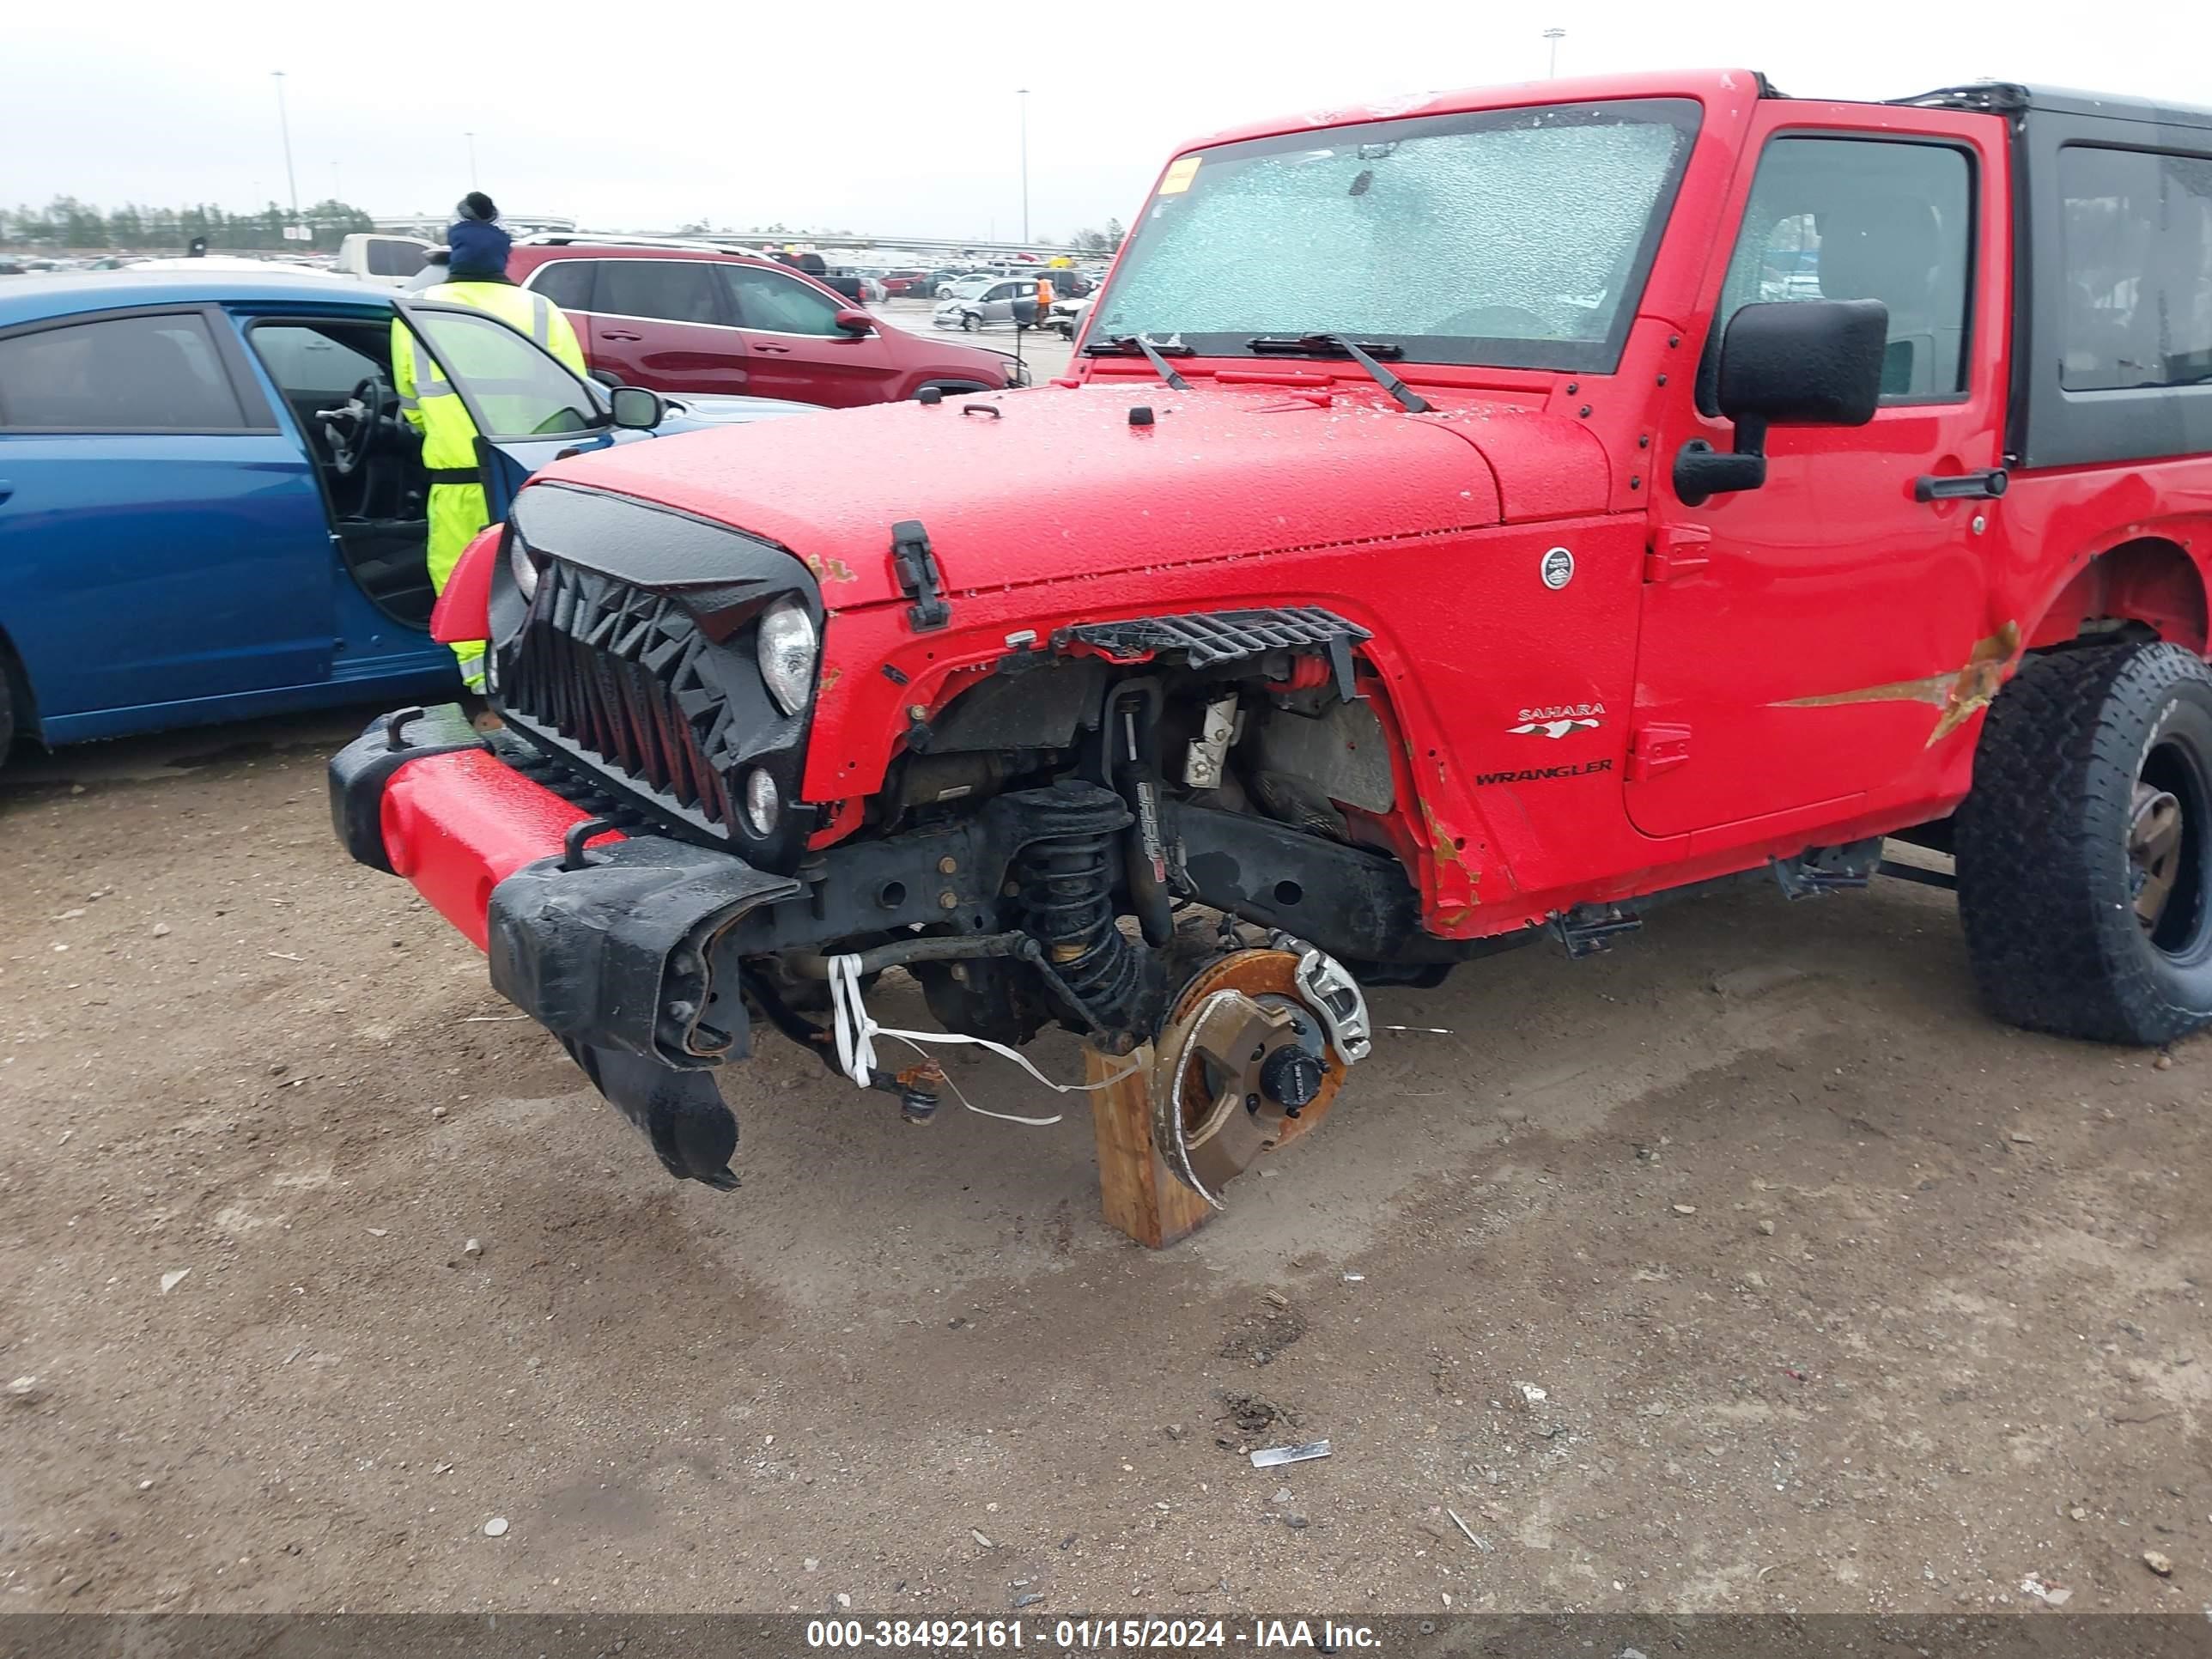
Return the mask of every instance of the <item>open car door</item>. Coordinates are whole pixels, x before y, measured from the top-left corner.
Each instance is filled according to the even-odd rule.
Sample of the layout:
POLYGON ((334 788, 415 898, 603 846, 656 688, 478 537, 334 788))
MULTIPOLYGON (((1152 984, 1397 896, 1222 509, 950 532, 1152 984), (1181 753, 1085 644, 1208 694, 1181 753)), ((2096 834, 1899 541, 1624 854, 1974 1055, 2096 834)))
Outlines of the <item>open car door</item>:
POLYGON ((576 374, 523 333, 486 313, 450 303, 402 300, 398 308, 455 388, 477 433, 477 447, 490 523, 503 520, 519 488, 533 472, 557 459, 605 448, 619 440, 610 403, 600 386, 576 374))

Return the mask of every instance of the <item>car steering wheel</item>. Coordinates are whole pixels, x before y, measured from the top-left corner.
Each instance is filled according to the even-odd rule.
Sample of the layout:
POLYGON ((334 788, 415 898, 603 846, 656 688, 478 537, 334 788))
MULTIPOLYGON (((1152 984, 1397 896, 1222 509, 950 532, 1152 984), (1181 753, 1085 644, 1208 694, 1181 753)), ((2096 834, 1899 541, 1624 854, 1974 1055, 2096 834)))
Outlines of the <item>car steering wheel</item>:
POLYGON ((380 377, 363 378, 355 387, 344 404, 316 411, 331 455, 333 471, 339 477, 349 477, 360 470, 369 453, 375 449, 398 415, 398 394, 380 377))

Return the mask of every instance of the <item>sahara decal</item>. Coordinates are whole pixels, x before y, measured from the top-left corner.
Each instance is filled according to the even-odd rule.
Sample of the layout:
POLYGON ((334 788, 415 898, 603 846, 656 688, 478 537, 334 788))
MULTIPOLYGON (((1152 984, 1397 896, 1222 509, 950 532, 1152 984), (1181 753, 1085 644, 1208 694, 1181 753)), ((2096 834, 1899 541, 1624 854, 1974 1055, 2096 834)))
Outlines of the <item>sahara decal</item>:
POLYGON ((1601 702, 1523 708, 1518 711, 1518 723, 1509 727, 1509 732, 1518 735, 1541 735, 1556 741, 1577 729, 1597 729, 1606 711, 1601 702))

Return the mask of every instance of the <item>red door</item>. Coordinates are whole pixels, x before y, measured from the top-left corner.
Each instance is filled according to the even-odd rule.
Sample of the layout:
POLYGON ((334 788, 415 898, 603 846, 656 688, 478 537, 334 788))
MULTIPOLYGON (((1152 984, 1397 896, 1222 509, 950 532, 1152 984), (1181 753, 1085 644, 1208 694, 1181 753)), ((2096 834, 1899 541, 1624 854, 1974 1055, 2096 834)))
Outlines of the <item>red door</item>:
POLYGON ((765 265, 727 263, 716 266, 743 327, 750 370, 750 393, 840 408, 871 404, 896 397, 900 370, 880 330, 858 335, 838 326, 834 319, 848 306, 843 301, 804 280, 765 265))
POLYGON ((591 338, 586 349, 594 368, 610 369, 629 383, 672 393, 755 393, 745 341, 716 274, 720 266, 709 258, 600 258, 594 287, 591 338))
POLYGON ((1790 814, 1825 817, 1939 793, 1938 775, 1963 764, 1972 737, 1960 735, 1996 682, 1991 654, 2010 655, 2004 618, 1990 613, 1996 502, 1915 500, 1916 478, 1997 467, 2002 447, 2007 203, 2002 123, 1991 118, 1915 111, 1915 135, 1899 133, 1895 112, 1764 100, 1729 211, 1737 234, 1720 240, 1701 299, 1713 322, 1699 381, 1708 382, 1718 335, 1738 305, 1765 300, 1881 298, 1891 309, 1882 406, 1865 428, 1772 429, 1765 485, 1686 507, 1664 483, 1674 456, 1692 438, 1730 448, 1730 425, 1694 407, 1694 389, 1679 386, 1656 443, 1662 485, 1643 599, 1635 706, 1625 787, 1630 818, 1645 835, 1669 836, 1768 817, 1747 832, 1787 830, 1790 814))

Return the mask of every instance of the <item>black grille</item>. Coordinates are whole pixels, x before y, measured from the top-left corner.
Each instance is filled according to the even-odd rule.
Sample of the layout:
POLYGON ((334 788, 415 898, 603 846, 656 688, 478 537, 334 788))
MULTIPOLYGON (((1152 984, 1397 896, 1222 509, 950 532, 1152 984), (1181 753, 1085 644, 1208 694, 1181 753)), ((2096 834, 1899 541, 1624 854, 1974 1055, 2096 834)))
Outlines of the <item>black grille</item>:
POLYGON ((725 698, 710 681, 714 647, 683 606, 666 597, 553 560, 544 567, 526 625, 501 654, 496 695, 503 714, 598 771, 612 775, 662 809, 696 826, 726 836, 734 819, 727 781, 709 759, 729 719, 725 698))

